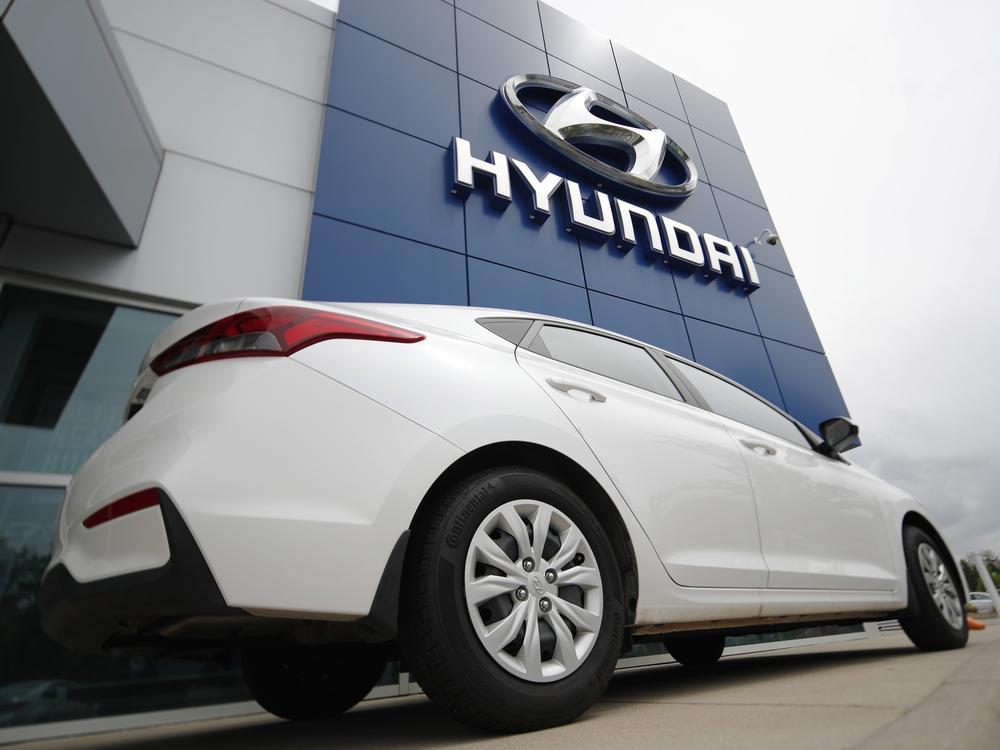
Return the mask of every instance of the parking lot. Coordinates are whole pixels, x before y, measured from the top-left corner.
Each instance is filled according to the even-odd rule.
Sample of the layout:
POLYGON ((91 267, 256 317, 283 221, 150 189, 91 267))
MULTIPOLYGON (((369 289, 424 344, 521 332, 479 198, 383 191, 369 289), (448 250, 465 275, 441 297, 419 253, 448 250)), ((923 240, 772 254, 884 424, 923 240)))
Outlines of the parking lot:
POLYGON ((677 665, 630 669, 616 674, 606 695, 593 709, 571 725, 526 735, 500 736, 484 734, 458 724, 420 695, 367 702, 335 721, 296 725, 260 715, 25 744, 16 747, 44 750, 107 748, 115 750, 237 750, 345 748, 566 748, 597 747, 698 749, 715 748, 954 748, 993 750, 1000 746, 1000 622, 994 619, 987 630, 973 633, 965 650, 933 653, 918 653, 902 634, 749 655, 726 656, 711 672, 696 676, 677 665))

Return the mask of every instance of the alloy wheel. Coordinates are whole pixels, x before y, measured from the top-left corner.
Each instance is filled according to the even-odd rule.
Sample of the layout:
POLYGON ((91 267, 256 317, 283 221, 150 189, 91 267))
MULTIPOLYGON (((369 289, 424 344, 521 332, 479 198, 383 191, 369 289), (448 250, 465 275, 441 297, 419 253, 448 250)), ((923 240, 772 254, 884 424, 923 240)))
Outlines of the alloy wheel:
POLYGON ((602 622, 604 600, 601 575, 594 553, 580 529, 565 513, 542 501, 523 499, 506 503, 490 513, 475 532, 466 557, 464 584, 467 607, 472 626, 486 651, 504 669, 522 679, 538 683, 551 682, 570 675, 585 661, 597 638, 602 622))
POLYGON ((935 604, 948 624, 955 629, 961 629, 965 617, 960 597, 946 565, 932 546, 926 543, 921 543, 917 549, 921 571, 928 589, 935 604))

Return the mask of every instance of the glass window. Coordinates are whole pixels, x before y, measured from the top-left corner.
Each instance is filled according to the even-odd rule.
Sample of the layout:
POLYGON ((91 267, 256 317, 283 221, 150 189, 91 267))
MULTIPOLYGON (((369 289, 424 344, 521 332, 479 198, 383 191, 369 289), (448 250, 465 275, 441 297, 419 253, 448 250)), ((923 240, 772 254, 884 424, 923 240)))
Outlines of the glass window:
POLYGON ((142 356, 159 333, 174 319, 172 315, 5 284, 0 291, 0 470, 70 474, 121 425, 125 403, 142 356))
POLYGON ((501 337, 514 344, 518 344, 530 328, 534 321, 530 319, 480 319, 476 322, 501 337))
POLYGON ((670 360, 690 381, 705 399, 712 410, 721 415, 807 448, 811 447, 795 424, 775 409, 756 397, 709 373, 676 360, 670 360))
POLYGON ((4 291, 0 299, 0 391, 4 395, 0 408, 0 423, 53 428, 61 415, 114 310, 114 304, 90 300, 76 299, 63 295, 13 287, 4 291))
POLYGON ((675 399, 682 400, 680 393, 647 351, 637 346, 601 335, 573 329, 554 326, 544 326, 528 348, 534 352, 589 371, 675 399))

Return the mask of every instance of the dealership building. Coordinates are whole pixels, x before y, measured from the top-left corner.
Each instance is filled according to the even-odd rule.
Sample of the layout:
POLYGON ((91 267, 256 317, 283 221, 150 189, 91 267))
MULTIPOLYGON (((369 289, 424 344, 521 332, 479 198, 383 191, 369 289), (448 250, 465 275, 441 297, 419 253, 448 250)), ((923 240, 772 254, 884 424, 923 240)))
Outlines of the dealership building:
MULTIPOLYGON (((210 665, 133 656, 71 655, 41 633, 36 599, 59 503, 71 475, 122 422, 125 401, 143 352, 174 317, 202 303, 246 295, 346 301, 397 301, 509 308, 568 318, 647 341, 713 368, 756 391, 809 426, 847 411, 793 272, 787 253, 725 102, 537 0, 342 0, 336 13, 305 0, 83 0, 67 3, 0 0, 0 71, 7 86, 0 135, 0 740, 125 724, 134 716, 171 710, 178 719, 250 710, 234 654, 210 665)), ((392 664, 375 695, 397 695, 414 689, 392 664)), ((631 660, 664 658, 648 648, 631 660)))

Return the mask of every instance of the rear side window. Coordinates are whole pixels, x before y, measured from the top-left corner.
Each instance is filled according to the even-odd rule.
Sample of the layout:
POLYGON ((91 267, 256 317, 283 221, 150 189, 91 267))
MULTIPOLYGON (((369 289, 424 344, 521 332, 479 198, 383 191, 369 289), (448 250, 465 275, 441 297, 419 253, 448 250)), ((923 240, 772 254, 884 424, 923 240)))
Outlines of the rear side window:
POLYGON ((676 360, 670 361, 687 377, 708 403, 711 409, 718 414, 750 426, 806 448, 812 448, 795 424, 779 412, 758 398, 709 373, 676 360))
POLYGON ((533 319, 515 318, 482 318, 477 320, 478 323, 495 334, 514 344, 518 344, 527 332, 533 322, 533 319))
POLYGON ((681 394, 645 349, 640 347, 604 336, 574 329, 552 326, 544 326, 528 347, 533 352, 601 375, 619 381, 682 401, 681 394))

